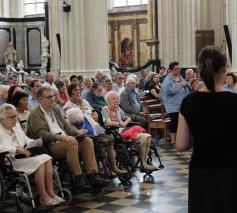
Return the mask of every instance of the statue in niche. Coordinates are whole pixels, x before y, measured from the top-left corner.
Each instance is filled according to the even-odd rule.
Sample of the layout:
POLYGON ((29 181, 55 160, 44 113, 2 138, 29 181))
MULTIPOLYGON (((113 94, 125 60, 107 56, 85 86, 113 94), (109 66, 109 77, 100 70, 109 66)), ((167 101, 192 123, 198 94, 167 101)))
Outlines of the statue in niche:
POLYGON ((120 64, 122 67, 126 67, 133 66, 132 59, 132 40, 129 38, 124 38, 121 43, 121 55, 120 64))
POLYGON ((43 36, 42 41, 42 46, 41 44, 42 51, 41 60, 42 64, 41 69, 41 75, 43 76, 46 72, 48 61, 49 56, 50 58, 50 54, 48 53, 49 49, 48 50, 49 46, 49 42, 45 36, 43 36))
POLYGON ((15 47, 13 47, 11 42, 9 42, 9 44, 5 52, 4 53, 5 62, 6 66, 9 65, 12 67, 15 67, 15 65, 18 61, 17 58, 18 52, 13 48, 15 47))

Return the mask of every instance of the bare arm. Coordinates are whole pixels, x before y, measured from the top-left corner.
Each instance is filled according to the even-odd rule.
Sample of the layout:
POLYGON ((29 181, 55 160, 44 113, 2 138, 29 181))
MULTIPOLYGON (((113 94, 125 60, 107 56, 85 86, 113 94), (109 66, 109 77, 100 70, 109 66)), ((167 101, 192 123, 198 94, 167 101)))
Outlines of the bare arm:
POLYGON ((159 94, 157 93, 155 89, 151 89, 150 92, 154 97, 159 98, 159 94))
POLYGON ((179 151, 185 151, 191 146, 192 142, 190 133, 188 125, 184 117, 180 112, 179 114, 178 127, 177 131, 176 142, 176 147, 178 150, 179 151))

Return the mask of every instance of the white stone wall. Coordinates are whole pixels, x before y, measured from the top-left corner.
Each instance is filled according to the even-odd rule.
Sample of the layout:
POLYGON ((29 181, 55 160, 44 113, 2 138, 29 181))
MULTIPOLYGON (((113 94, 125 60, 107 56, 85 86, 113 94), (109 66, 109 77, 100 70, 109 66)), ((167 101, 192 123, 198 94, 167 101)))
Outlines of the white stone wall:
POLYGON ((159 54, 162 64, 166 66, 173 61, 179 61, 182 66, 195 66, 195 33, 194 1, 190 0, 158 0, 158 38, 160 42, 159 50, 159 54))
POLYGON ((60 74, 70 74, 74 73, 83 75, 92 74, 98 69, 104 70, 108 70, 108 48, 107 27, 108 23, 107 16, 107 1, 105 0, 96 1, 92 0, 68 0, 67 3, 71 5, 71 12, 63 12, 63 9, 59 2, 54 0, 49 0, 50 30, 50 40, 54 42, 51 46, 51 52, 53 53, 51 57, 52 63, 52 70, 56 71, 60 69, 60 74), (61 38, 61 62, 57 63, 60 61, 58 46, 53 40, 59 31, 61 38))
POLYGON ((23 11, 23 6, 24 0, 0 0, 0 17, 11 18, 22 18, 24 16, 23 11))
MULTIPOLYGON (((230 2, 229 0, 158 0, 158 23, 159 25, 158 38, 160 42, 160 56, 162 63, 166 66, 172 61, 176 60, 180 62, 181 66, 186 67, 192 66, 196 66, 195 55, 196 57, 196 49, 195 45, 196 41, 195 34, 196 30, 214 30, 214 39, 215 45, 221 47, 225 46, 225 38, 223 26, 227 23, 226 19, 227 15, 226 2, 230 2)), ((236 4, 235 0, 231 0, 231 4, 231 5, 236 4)), ((235 19, 231 16, 231 20, 235 19)))

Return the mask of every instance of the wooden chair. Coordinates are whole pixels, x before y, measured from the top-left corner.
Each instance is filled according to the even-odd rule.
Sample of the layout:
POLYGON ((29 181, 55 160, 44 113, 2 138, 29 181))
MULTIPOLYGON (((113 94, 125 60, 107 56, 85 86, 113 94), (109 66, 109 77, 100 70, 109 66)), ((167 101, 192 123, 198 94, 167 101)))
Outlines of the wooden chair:
POLYGON ((151 96, 147 95, 143 96, 140 97, 140 101, 141 101, 144 102, 142 101, 153 99, 151 96))
POLYGON ((144 100, 143 103, 143 111, 146 112, 147 112, 147 106, 149 105, 160 104, 160 100, 158 99, 151 99, 149 100, 144 100))
POLYGON ((148 128, 148 133, 151 133, 151 129, 161 129, 163 135, 165 140, 165 147, 167 150, 168 139, 167 137, 170 120, 167 116, 165 112, 164 106, 161 104, 155 104, 153 105, 147 105, 147 110, 148 128))

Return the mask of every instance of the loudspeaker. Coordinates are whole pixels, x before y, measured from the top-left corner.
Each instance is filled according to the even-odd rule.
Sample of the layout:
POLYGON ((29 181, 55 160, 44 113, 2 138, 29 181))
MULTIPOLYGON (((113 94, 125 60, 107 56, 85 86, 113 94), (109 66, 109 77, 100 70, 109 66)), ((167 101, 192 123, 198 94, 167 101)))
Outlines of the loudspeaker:
POLYGON ((71 10, 71 5, 65 4, 67 5, 63 5, 63 11, 66 12, 70 12, 71 10))
POLYGON ((61 57, 61 40, 60 35, 61 34, 57 33, 56 36, 59 49, 60 55, 61 57))
POLYGON ((232 44, 230 35, 228 27, 228 25, 224 25, 223 28, 224 26, 224 30, 227 43, 229 53, 231 64, 232 62, 232 44))

